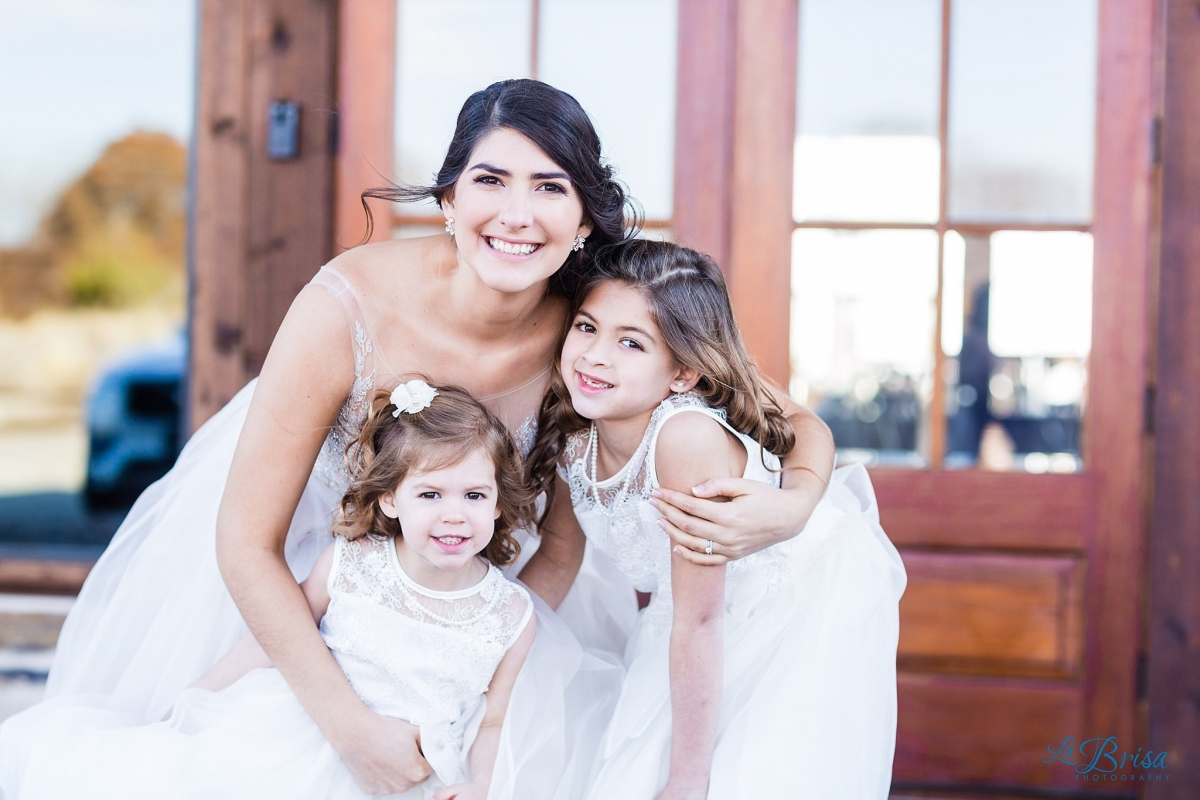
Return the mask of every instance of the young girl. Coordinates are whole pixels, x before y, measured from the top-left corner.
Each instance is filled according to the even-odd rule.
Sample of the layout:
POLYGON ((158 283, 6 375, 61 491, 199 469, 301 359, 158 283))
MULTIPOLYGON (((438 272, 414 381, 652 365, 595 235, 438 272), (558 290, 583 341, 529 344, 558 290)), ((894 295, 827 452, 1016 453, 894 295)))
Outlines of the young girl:
MULTIPOLYGON (((324 551, 302 589, 325 641, 362 700, 374 711, 419 725, 422 752, 433 773, 426 782, 397 797, 428 800, 549 797, 561 762, 521 760, 543 734, 534 723, 545 709, 529 710, 501 740, 510 692, 535 636, 534 604, 528 593, 498 570, 518 554, 513 532, 535 516, 534 494, 523 481, 521 460, 506 427, 464 391, 414 380, 376 395, 362 431, 349 453, 355 477, 343 498, 334 543, 324 551), (499 751, 503 755, 502 784, 490 789, 499 751)), ((178 699, 166 720, 149 726, 113 710, 47 703, 4 730, 0 748, 0 795, 11 800, 43 798, 365 798, 337 754, 273 668, 257 641, 248 636, 178 699)))
POLYGON ((796 538, 725 566, 718 555, 702 566, 685 559, 661 528, 654 491, 660 487, 683 491, 715 476, 749 477, 778 486, 780 459, 794 444, 791 429, 759 377, 740 339, 721 274, 709 257, 671 244, 632 240, 602 252, 564 339, 558 373, 545 399, 529 470, 550 495, 541 548, 527 569, 538 569, 539 558, 578 564, 584 538, 614 561, 638 591, 652 594, 624 651, 627 679, 598 751, 587 797, 599 800, 798 798, 883 800, 888 793, 895 732, 895 657, 898 633, 898 601, 906 581, 899 555, 880 528, 870 481, 861 466, 837 470, 809 525, 796 538))

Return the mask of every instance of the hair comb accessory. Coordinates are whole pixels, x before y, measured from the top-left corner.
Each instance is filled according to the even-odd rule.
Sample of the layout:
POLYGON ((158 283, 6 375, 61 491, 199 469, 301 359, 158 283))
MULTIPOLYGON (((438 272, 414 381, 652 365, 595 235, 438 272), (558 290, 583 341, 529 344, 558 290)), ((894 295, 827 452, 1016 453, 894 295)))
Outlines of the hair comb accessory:
POLYGON ((424 381, 419 379, 414 379, 395 387, 390 396, 390 402, 397 407, 392 416, 398 418, 401 413, 415 414, 430 406, 433 399, 439 392, 424 381))

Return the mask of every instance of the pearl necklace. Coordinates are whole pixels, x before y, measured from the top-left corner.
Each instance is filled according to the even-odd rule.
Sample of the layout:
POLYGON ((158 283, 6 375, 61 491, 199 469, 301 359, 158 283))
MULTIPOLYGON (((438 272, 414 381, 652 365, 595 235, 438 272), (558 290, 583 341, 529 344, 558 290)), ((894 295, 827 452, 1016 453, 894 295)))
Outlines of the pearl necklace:
POLYGON ((629 490, 635 470, 630 469, 632 460, 623 468, 627 473, 614 498, 611 508, 605 505, 600 499, 597 460, 598 442, 597 429, 594 421, 590 427, 588 447, 590 451, 590 463, 591 473, 590 477, 585 469, 584 476, 590 487, 595 505, 604 515, 610 517, 614 516, 623 499, 628 495, 629 490))

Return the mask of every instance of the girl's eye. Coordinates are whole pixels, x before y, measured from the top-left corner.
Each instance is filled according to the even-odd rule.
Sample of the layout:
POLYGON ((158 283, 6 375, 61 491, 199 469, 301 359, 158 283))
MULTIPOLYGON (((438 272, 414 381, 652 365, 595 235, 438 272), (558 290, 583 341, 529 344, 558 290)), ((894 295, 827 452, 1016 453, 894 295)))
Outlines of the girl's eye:
POLYGON ((574 325, 575 329, 576 329, 583 333, 594 333, 596 329, 593 325, 585 321, 579 320, 574 325))
POLYGON ((421 499, 430 499, 428 500, 438 499, 440 496, 438 492, 432 491, 428 491, 422 493, 419 495, 421 499))
POLYGON ((486 499, 485 493, 480 492, 468 492, 466 496, 468 500, 482 500, 486 499))
POLYGON ((628 348, 636 350, 643 350, 644 348, 635 340, 628 338, 624 338, 620 340, 622 345, 628 348))

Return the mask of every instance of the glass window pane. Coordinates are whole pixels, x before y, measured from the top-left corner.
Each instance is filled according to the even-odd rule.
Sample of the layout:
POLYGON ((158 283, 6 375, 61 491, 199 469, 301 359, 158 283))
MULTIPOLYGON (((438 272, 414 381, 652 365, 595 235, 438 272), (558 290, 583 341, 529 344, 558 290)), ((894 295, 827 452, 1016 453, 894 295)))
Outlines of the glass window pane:
MULTIPOLYGON (((454 130, 458 112, 469 95, 500 79, 528 77, 531 63, 532 14, 529 0, 399 0, 397 18, 396 174, 402 182, 428 184, 439 169, 454 130)), ((409 206, 408 212, 433 211, 432 207, 409 206)))
POLYGON ((794 216, 796 220, 895 221, 935 222, 938 216, 940 153, 938 143, 941 0, 805 0, 800 3, 797 126, 795 161, 794 216))
MULTIPOLYGON (((1002 231, 989 235, 947 236, 947 257, 954 236, 963 242, 957 300, 950 300, 951 280, 944 285, 944 332, 957 301, 961 341, 953 351, 947 346, 947 467, 978 465, 985 468, 1067 472, 1079 469, 1081 415, 1085 404, 1086 364, 1090 348, 1092 296, 1092 236, 1086 233, 1002 231)), ((957 271, 947 258, 947 274, 957 271)))
POLYGON ((954 0, 951 21, 948 153, 949 164, 948 213, 950 219, 968 221, 1020 221, 1085 223, 1091 220, 1097 54, 1098 0, 954 0))
POLYGON ((538 78, 573 95, 590 115, 600 135, 604 154, 644 208, 648 219, 668 220, 672 216, 673 202, 677 16, 677 0, 540 0, 538 78), (620 57, 607 59, 601 70, 594 59, 581 53, 581 42, 619 42, 620 57))
POLYGON ((792 369, 791 393, 814 409, 831 426, 841 459, 910 466, 923 466, 926 410, 931 393, 937 281, 938 234, 921 230, 882 230, 858 231, 803 229, 795 231, 793 242, 791 339, 792 369))

